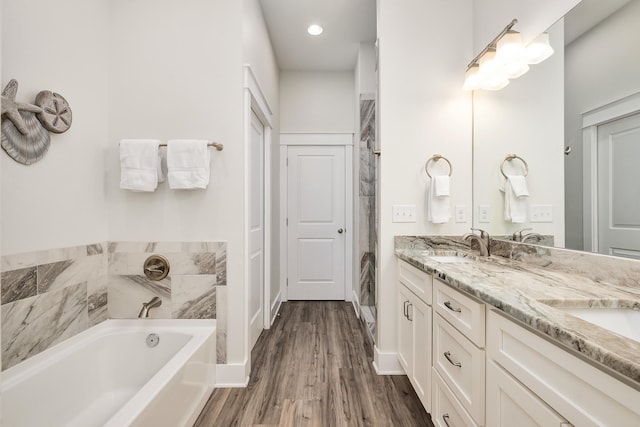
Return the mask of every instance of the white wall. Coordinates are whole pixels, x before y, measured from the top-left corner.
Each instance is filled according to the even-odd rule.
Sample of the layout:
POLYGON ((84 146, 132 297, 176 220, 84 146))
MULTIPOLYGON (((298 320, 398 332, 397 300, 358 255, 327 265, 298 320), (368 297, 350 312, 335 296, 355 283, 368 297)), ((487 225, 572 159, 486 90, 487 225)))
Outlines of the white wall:
POLYGON ((352 71, 323 71, 319 72, 291 71, 280 71, 280 129, 282 133, 353 133, 355 128, 354 109, 354 98, 355 88, 354 75, 352 71))
POLYGON ((565 143, 572 146, 572 153, 566 160, 567 234, 566 247, 583 249, 582 222, 582 114, 589 111, 629 95, 640 92, 640 55, 630 53, 640 51, 640 34, 637 27, 640 20, 640 1, 633 1, 601 23, 566 47, 565 58, 565 143))
POLYGON ((271 225, 271 237, 272 241, 270 251, 271 260, 270 265, 271 270, 270 283, 270 308, 277 304, 281 301, 280 290, 280 256, 279 207, 279 132, 280 128, 279 97, 279 70, 263 16, 258 0, 245 0, 243 14, 244 18, 243 27, 243 40, 244 64, 250 65, 273 112, 271 140, 272 147, 271 156, 271 225))
POLYGON ((413 235, 461 234, 468 231, 471 224, 471 95, 461 90, 466 65, 472 57, 471 17, 471 0, 457 0, 445 2, 433 0, 410 0, 399 2, 392 0, 380 0, 378 14, 380 101, 379 115, 381 152, 380 185, 380 205, 378 317, 378 324, 376 344, 379 351, 384 353, 397 351, 396 292, 396 264, 393 236, 406 234, 413 235), (425 161, 435 153, 440 153, 450 160, 454 169, 451 183, 452 205, 461 204, 468 208, 467 223, 427 224, 425 212, 425 195, 428 182, 424 173, 425 161), (417 206, 417 223, 400 224, 391 222, 393 204, 413 204, 417 206))
POLYGON ((581 0, 538 0, 533 2, 525 0, 473 0, 473 46, 474 56, 482 50, 513 19, 518 19, 518 24, 512 29, 521 32, 524 43, 529 42, 550 27, 581 0))
MULTIPOLYGON (((555 236, 555 246, 563 247, 564 243, 564 193, 563 189, 564 173, 563 137, 564 121, 564 53, 564 26, 561 20, 550 29, 550 39, 555 52, 550 58, 540 64, 532 65, 530 71, 522 77, 512 80, 506 88, 498 91, 477 91, 474 95, 474 197, 475 213, 474 224, 494 235, 507 235, 525 227, 530 227, 537 233, 555 236), (504 193, 498 190, 501 175, 500 166, 505 156, 516 153, 527 162, 529 169, 527 183, 530 195, 528 199, 529 205, 552 205, 554 222, 517 224, 504 221, 504 193), (490 209, 490 223, 478 223, 478 205, 488 205, 490 209)), ((524 171, 522 164, 516 160, 505 164, 505 171, 516 173, 524 171)))
POLYGON ((360 94, 375 94, 377 90, 377 81, 375 71, 375 48, 374 43, 360 43, 356 69, 357 92, 360 94))
POLYGON ((73 112, 73 124, 67 133, 51 136, 51 146, 46 156, 37 163, 27 166, 16 163, 2 149, 0 155, 2 167, 1 192, 2 196, 1 251, 5 255, 98 242, 107 240, 107 219, 104 168, 108 115, 107 102, 108 0, 71 0, 60 2, 41 0, 5 0, 2 24, 2 87, 13 77, 19 82, 17 101, 33 103, 38 92, 42 90, 51 90, 59 93, 67 99, 73 112))
POLYGON ((246 358, 244 297, 244 217, 238 213, 244 210, 244 179, 242 69, 243 61, 242 2, 230 2, 191 0, 181 2, 148 0, 113 0, 109 2, 111 12, 109 86, 109 147, 105 154, 107 158, 107 186, 109 205, 109 239, 119 241, 228 241, 228 341, 227 358, 229 363, 243 363, 246 358), (156 192, 147 194, 129 192, 119 189, 118 141, 123 138, 141 138, 145 136, 165 140, 173 138, 198 138, 213 139, 224 144, 224 151, 211 153, 211 180, 209 188, 203 191, 170 191, 167 184, 161 184, 156 192))

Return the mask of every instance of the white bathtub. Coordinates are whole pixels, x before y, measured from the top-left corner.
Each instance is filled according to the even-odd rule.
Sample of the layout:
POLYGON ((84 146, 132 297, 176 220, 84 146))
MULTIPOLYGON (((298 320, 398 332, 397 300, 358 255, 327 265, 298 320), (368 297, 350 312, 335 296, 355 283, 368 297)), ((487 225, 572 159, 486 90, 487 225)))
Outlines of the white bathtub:
POLYGON ((212 392, 215 381, 216 348, 215 341, 215 320, 174 320, 136 319, 132 320, 108 320, 3 372, 0 387, 2 399, 1 426, 6 427, 62 426, 69 427, 88 427, 92 426, 121 427, 127 426, 160 427, 191 426, 212 392), (160 339, 157 347, 148 347, 145 340, 150 333, 156 333, 160 339))

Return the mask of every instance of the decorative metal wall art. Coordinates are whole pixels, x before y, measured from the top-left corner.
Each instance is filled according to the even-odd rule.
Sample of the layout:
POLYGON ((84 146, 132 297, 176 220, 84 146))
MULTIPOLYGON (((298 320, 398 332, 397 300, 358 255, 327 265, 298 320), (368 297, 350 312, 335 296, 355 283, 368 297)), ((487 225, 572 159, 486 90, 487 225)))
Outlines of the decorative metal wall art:
POLYGON ((1 146, 15 161, 27 165, 34 163, 42 159, 49 149, 50 143, 50 137, 49 132, 56 133, 63 133, 70 128, 72 121, 72 113, 68 103, 61 95, 48 91, 42 91, 37 94, 35 104, 22 103, 15 101, 18 88, 18 83, 15 79, 11 79, 3 91, 1 101, 2 131, 1 146))

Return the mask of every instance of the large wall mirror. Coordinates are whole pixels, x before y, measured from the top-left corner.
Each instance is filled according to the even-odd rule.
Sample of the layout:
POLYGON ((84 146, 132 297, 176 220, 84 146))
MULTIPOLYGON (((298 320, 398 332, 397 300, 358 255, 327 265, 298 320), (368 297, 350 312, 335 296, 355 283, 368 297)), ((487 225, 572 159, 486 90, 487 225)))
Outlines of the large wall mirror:
POLYGON ((640 0, 582 0, 577 6, 548 30, 555 53, 543 63, 531 66, 531 70, 499 91, 474 91, 474 155, 473 224, 499 238, 514 239, 529 235, 528 242, 640 259, 640 30, 640 0), (525 173, 525 165, 528 170, 526 181, 529 193, 526 203, 526 222, 517 223, 506 220, 502 173, 517 175, 525 173), (509 159, 514 153, 518 158, 509 159))

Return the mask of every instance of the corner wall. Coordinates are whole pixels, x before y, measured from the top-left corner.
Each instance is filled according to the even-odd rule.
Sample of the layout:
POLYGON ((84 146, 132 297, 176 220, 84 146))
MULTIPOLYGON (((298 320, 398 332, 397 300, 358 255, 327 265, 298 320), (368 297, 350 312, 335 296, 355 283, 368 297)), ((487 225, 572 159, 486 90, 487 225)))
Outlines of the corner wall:
POLYGON ((471 203, 471 95, 461 90, 466 65, 472 57, 472 0, 457 0, 446 2, 431 0, 412 0, 401 2, 390 0, 380 0, 378 12, 380 108, 380 205, 378 317, 376 344, 376 366, 382 373, 402 370, 394 357, 397 351, 396 274, 396 260, 394 254, 394 235, 412 235, 463 234, 471 225, 471 217, 467 214, 467 222, 434 225, 426 221, 425 198, 428 182, 424 171, 425 161, 437 152, 451 160, 454 171, 451 182, 451 205, 465 205, 469 214, 471 203), (391 222, 393 204, 414 204, 417 208, 417 222, 403 224, 391 222), (454 32, 451 26, 452 21, 456 23, 454 32), (386 360, 392 361, 385 367, 386 360))

